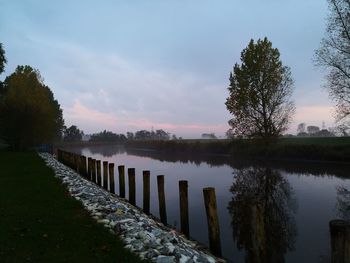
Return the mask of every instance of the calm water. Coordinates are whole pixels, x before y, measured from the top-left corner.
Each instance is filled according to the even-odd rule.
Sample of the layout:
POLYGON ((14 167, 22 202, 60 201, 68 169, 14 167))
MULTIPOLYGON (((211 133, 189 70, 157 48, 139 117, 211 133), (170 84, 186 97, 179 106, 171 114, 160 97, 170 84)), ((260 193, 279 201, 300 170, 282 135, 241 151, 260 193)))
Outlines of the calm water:
POLYGON ((137 205, 142 208, 142 170, 151 170, 151 213, 159 218, 156 175, 165 175, 165 187, 168 223, 180 228, 178 180, 188 180, 190 224, 190 237, 208 245, 207 226, 202 189, 209 186, 216 189, 217 202, 221 234, 222 256, 232 262, 330 262, 330 246, 328 222, 336 218, 350 219, 350 215, 346 208, 350 205, 350 180, 345 177, 350 175, 350 166, 342 165, 299 163, 263 163, 239 162, 224 156, 189 157, 166 155, 148 151, 136 150, 126 150, 115 146, 74 149, 68 149, 86 156, 115 163, 116 188, 119 192, 117 165, 124 165, 128 168, 136 168, 136 177, 137 205), (256 230, 263 234, 256 236, 256 230))

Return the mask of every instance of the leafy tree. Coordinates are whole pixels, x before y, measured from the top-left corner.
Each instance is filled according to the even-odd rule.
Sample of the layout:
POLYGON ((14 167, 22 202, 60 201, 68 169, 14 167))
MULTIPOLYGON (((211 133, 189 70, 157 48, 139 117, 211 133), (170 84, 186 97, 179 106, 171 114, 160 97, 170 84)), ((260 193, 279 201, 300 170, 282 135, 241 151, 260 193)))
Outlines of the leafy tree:
POLYGON ((298 135, 300 133, 305 133, 306 124, 305 123, 301 123, 300 124, 299 123, 297 127, 297 131, 298 135))
POLYGON ((76 142, 81 141, 84 134, 77 126, 73 125, 68 128, 65 127, 64 132, 63 130, 64 135, 63 136, 63 140, 67 142, 76 142))
POLYGON ((216 135, 213 133, 204 133, 200 136, 204 139, 217 139, 216 135))
POLYGON ((134 138, 134 134, 131 132, 127 132, 127 135, 126 136, 128 140, 133 140, 134 138))
POLYGON ((338 120, 346 120, 350 115, 350 0, 328 0, 328 3, 330 11, 327 24, 325 36, 322 40, 320 47, 316 52, 316 64, 329 70, 327 77, 327 87, 331 96, 335 101, 337 106, 338 120))
POLYGON ((271 138, 279 135, 286 130, 290 121, 291 117, 294 112, 294 104, 290 99, 292 92, 293 80, 292 80, 290 68, 281 63, 279 50, 272 47, 272 43, 265 37, 263 40, 259 39, 255 44, 253 39, 242 52, 241 57, 242 65, 236 63, 230 75, 229 96, 226 101, 226 107, 233 116, 229 123, 232 128, 232 133, 238 136, 271 138))
POLYGON ((5 52, 3 48, 3 44, 1 42, 0 44, 0 74, 4 72, 5 65, 7 62, 5 55, 5 52))
POLYGON ((152 136, 151 132, 150 132, 146 130, 142 130, 135 132, 135 134, 134 139, 137 140, 149 140, 153 137, 152 136))
POLYGON ((317 126, 309 125, 311 126, 307 126, 307 131, 309 134, 310 135, 314 134, 320 131, 320 128, 317 126))
POLYGON ((157 130, 156 129, 155 135, 154 133, 153 139, 158 140, 169 140, 170 138, 170 134, 167 132, 161 129, 157 130))
POLYGON ((95 142, 111 142, 118 143, 125 142, 127 139, 125 135, 121 134, 116 134, 110 131, 103 130, 105 131, 91 135, 90 140, 90 141, 95 142))
POLYGON ((12 146, 13 149, 20 149, 39 144, 51 142, 54 139, 61 133, 63 126, 62 110, 49 87, 44 84, 39 72, 29 66, 18 66, 15 72, 6 78, 0 90, 0 137, 12 146))
POLYGON ((134 139, 137 140, 169 140, 170 138, 170 134, 167 132, 161 129, 155 131, 151 130, 153 131, 142 130, 135 132, 134 139))

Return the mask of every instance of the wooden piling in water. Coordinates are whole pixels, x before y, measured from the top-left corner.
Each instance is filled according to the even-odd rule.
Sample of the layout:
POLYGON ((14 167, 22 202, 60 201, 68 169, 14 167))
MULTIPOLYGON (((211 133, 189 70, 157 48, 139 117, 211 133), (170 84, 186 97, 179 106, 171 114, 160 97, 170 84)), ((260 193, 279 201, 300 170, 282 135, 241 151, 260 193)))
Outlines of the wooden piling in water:
POLYGON ((103 188, 106 190, 108 190, 108 163, 107 161, 103 161, 103 188))
POLYGON ((330 229, 331 241, 331 262, 334 263, 350 263, 350 223, 346 221, 342 220, 332 220, 329 224, 330 229))
POLYGON ((159 211, 161 222, 165 225, 167 225, 167 221, 166 204, 165 200, 164 181, 164 175, 158 175, 157 178, 158 193, 159 207, 159 211))
POLYGON ((114 174, 114 163, 109 163, 109 189, 111 193, 115 194, 115 189, 114 174))
POLYGON ((129 201, 131 204, 135 206, 136 204, 136 192, 135 175, 135 168, 129 168, 128 171, 129 189, 129 201))
POLYGON ((92 176, 91 174, 92 180, 93 181, 91 182, 96 183, 96 159, 92 159, 91 161, 91 165, 92 171, 91 170, 92 176))
POLYGON ((214 255, 219 256, 221 256, 221 249, 220 232, 218 219, 217 212, 216 198, 215 194, 215 190, 213 187, 203 188, 203 190, 205 207, 206 209, 207 221, 208 225, 209 243, 210 248, 214 255))
POLYGON ((118 165, 119 182, 119 195, 121 198, 125 198, 125 167, 122 165, 120 165, 119 167, 118 165))
POLYGON ((78 154, 74 154, 74 168, 77 173, 79 173, 79 155, 78 154))
POLYGON ((101 162, 100 160, 96 160, 96 168, 97 184, 98 186, 102 187, 102 183, 101 172, 101 162))
POLYGON ((81 161, 80 166, 81 164, 81 170, 80 174, 84 177, 86 178, 87 176, 87 170, 86 157, 84 156, 79 157, 81 158, 80 163, 81 161))
POLYGON ((181 232, 187 236, 188 238, 189 236, 189 218, 188 199, 188 181, 182 180, 183 181, 179 181, 179 193, 180 199, 180 214, 181 228, 181 232))
POLYGON ((143 171, 143 211, 147 214, 151 213, 150 212, 150 171, 143 171))
POLYGON ((87 180, 88 178, 91 182, 92 177, 91 176, 92 169, 91 165, 92 161, 91 162, 92 158, 90 157, 88 157, 88 159, 87 166, 88 164, 87 173, 87 180))

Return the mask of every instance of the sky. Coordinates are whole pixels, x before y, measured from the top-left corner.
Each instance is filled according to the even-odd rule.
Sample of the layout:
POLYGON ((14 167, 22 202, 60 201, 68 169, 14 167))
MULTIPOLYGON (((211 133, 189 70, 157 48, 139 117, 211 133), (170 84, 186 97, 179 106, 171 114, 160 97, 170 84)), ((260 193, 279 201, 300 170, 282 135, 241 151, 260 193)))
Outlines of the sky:
POLYGON ((314 66, 314 53, 324 35, 328 10, 326 0, 170 0, 129 0, 119 1, 67 0, 55 1, 33 0, 0 0, 0 41, 4 46, 8 62, 4 73, 0 76, 2 80, 14 71, 17 65, 29 65, 39 70, 45 82, 51 89, 62 107, 66 126, 76 125, 87 134, 108 130, 118 133, 134 132, 143 129, 163 129, 184 138, 197 138, 203 133, 213 133, 222 137, 229 128, 228 121, 231 117, 225 106, 225 101, 228 96, 229 74, 234 64, 240 62, 240 54, 250 40, 267 37, 280 52, 283 64, 290 67, 294 81, 293 99, 296 106, 296 113, 288 132, 295 133, 297 124, 303 122, 321 127, 324 121, 326 127, 334 126, 334 104, 329 98, 325 87, 325 71, 314 66))

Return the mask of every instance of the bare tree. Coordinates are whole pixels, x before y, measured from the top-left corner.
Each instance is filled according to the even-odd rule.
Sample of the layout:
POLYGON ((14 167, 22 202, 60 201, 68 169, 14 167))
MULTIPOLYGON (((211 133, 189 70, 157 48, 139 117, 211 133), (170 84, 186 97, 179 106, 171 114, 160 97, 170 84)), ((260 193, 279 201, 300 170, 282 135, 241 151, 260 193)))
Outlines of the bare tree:
POLYGON ((330 96, 336 102, 337 110, 337 121, 346 121, 350 115, 350 0, 328 0, 328 3, 330 11, 327 22, 325 37, 322 39, 320 47, 316 52, 316 65, 321 66, 328 69, 327 82, 326 88, 328 88, 330 96))

